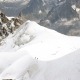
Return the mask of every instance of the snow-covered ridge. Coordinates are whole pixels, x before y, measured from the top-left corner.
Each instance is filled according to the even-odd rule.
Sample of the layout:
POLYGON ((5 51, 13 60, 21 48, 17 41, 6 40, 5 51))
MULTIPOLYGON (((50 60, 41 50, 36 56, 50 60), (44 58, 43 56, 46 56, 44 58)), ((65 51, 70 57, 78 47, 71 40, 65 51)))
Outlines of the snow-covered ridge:
POLYGON ((44 59, 45 61, 48 57, 50 59, 54 59, 52 58, 57 59, 55 58, 62 56, 65 52, 65 56, 68 52, 68 54, 80 48, 79 43, 80 45, 80 38, 78 37, 76 37, 66 36, 55 31, 50 29, 48 29, 44 27, 37 24, 36 22, 32 21, 28 21, 26 22, 17 30, 16 30, 14 34, 10 36, 1 43, 4 44, 0 47, 0 51, 3 51, 2 48, 6 46, 8 48, 4 48, 4 51, 9 51, 13 50, 12 51, 19 49, 20 49, 21 53, 23 51, 27 52, 26 51, 31 54, 31 55, 35 57, 35 56, 41 58, 39 59, 44 59), (44 50, 44 54, 47 56, 42 56, 43 52, 44 50), (55 56, 58 54, 60 56, 55 56), (11 50, 8 50, 10 49, 11 47, 11 50), (37 47, 37 51, 36 49, 37 47), (50 54, 50 58, 49 57, 50 54), (40 54, 37 54, 38 53, 40 54))
POLYGON ((48 29, 39 25, 34 22, 28 22, 27 26, 28 24, 28 26, 25 33, 31 36, 33 36, 33 39, 27 44, 26 45, 24 49, 24 46, 22 50, 19 51, 25 51, 26 53, 26 51, 30 53, 31 53, 31 55, 35 57, 35 56, 41 59, 45 60, 49 59, 53 59, 54 57, 54 59, 59 58, 59 57, 64 55, 68 53, 70 53, 80 48, 79 44, 80 44, 79 42, 80 38, 78 37, 71 37, 63 35, 53 30, 48 29), (37 47, 37 51, 36 49, 37 47), (44 51, 44 55, 43 53, 44 51), (45 56, 42 56, 43 55, 45 56))
POLYGON ((0 76, 1 79, 10 79, 25 80, 54 80, 52 79, 59 80, 64 80, 66 79, 77 80, 75 79, 80 80, 79 71, 75 71, 80 68, 80 66, 78 66, 80 59, 80 52, 79 54, 80 48, 80 37, 76 37, 66 36, 55 31, 50 29, 48 29, 44 27, 37 24, 36 22, 32 21, 27 21, 18 29, 17 29, 13 35, 11 35, 5 39, 4 40, 2 43, 2 46, 0 48, 0 57, 3 57, 1 58, 0 59, 0 67, 1 71, 0 76), (5 52, 3 54, 3 51, 7 51, 5 52), (10 55, 11 53, 12 55, 12 56, 10 55), (77 67, 79 68, 74 68, 77 67), (6 59, 5 57, 6 55, 6 59), (58 72, 57 70, 58 68, 58 72), (6 65, 3 65, 4 64, 6 65), (73 75, 75 76, 72 76, 73 75))

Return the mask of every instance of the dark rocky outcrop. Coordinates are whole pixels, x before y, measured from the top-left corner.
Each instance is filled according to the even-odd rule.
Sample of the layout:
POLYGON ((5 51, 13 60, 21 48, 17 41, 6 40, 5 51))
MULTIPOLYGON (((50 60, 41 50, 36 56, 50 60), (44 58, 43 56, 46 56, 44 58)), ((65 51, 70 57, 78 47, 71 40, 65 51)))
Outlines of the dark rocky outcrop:
POLYGON ((9 35, 9 34, 14 32, 14 30, 15 30, 24 22, 18 18, 12 18, 9 20, 7 16, 6 18, 6 15, 2 12, 0 12, 0 41, 9 35))
MULTIPOLYGON (((67 1, 65 1, 65 2, 61 4, 54 7, 52 7, 52 8, 49 12, 44 20, 50 20, 51 23, 53 23, 62 18, 73 19, 71 18, 76 18, 77 17, 78 19, 79 16, 76 11, 77 10, 73 10, 71 6, 71 5, 72 4, 67 1)), ((41 23, 41 22, 40 21, 40 23, 41 23)))
POLYGON ((30 1, 26 7, 22 10, 20 14, 26 18, 27 19, 38 21, 37 20, 43 19, 44 16, 45 18, 46 14, 46 13, 43 6, 44 6, 43 3, 43 1, 41 0, 30 0, 30 1))

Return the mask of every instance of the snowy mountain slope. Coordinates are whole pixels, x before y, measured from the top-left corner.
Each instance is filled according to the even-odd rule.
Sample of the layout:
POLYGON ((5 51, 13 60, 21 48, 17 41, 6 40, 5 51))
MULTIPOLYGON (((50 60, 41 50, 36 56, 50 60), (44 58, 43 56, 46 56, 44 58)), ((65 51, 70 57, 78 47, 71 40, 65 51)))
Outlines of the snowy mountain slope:
MULTIPOLYGON (((34 22, 29 22, 28 25, 28 27, 25 33, 24 34, 26 33, 27 34, 33 37, 33 38, 29 43, 25 45, 26 46, 19 51, 21 52, 26 51, 24 52, 28 51, 26 52, 31 53, 31 55, 35 57, 35 56, 42 60, 45 59, 43 60, 53 59, 54 58, 55 59, 68 53, 75 51, 75 50, 80 48, 79 44, 79 40, 80 38, 74 37, 69 37, 56 32, 57 31, 47 29, 47 28, 39 26, 39 25, 34 22), (36 49, 37 47, 37 51, 36 49), (44 51, 44 55, 43 53, 44 51), (33 27, 35 28, 32 28, 33 27), (43 55, 45 56, 42 56, 43 55)), ((20 40, 18 44, 20 45, 20 40)), ((21 40, 23 38, 22 36, 21 40)))
POLYGON ((26 53, 22 54, 24 53, 18 53, 14 52, 16 53, 10 52, 12 53, 6 52, 0 52, 0 73, 6 68, 8 67, 14 62, 23 56, 27 54, 26 53))
POLYGON ((0 47, 0 54, 2 58, 0 58, 0 67, 1 71, 0 77, 1 79, 5 78, 9 78, 21 80, 54 80, 52 79, 57 80, 77 80, 75 79, 79 80, 80 78, 79 74, 80 74, 79 70, 80 68, 79 63, 80 65, 80 37, 76 37, 66 36, 55 31, 44 27, 39 25, 33 21, 26 21, 21 27, 15 31, 13 35, 11 35, 5 39, 4 40, 2 43, 2 45, 0 47), (2 52, 7 51, 4 53, 2 52), (6 59, 5 57, 6 55, 6 59), (13 55, 10 55, 11 54, 13 55))
POLYGON ((27 55, 28 56, 24 56, 18 60, 5 70, 4 70, 0 76, 1 79, 9 79, 24 80, 54 80, 52 79, 59 80, 69 80, 67 79, 73 80, 77 80, 75 79, 79 80, 80 78, 79 74, 80 76, 80 50, 78 50, 68 55, 63 57, 56 60, 48 61, 43 61, 32 59, 27 55))
MULTIPOLYGON (((38 52, 42 53, 44 49, 44 52, 46 55, 50 53, 51 56, 55 54, 61 53, 61 54, 65 52, 68 53, 65 51, 71 51, 69 52, 75 51, 75 50, 80 48, 79 44, 80 44, 79 42, 80 38, 78 37, 72 37, 63 35, 53 30, 51 30, 41 26, 34 22, 28 21, 29 22, 25 22, 13 35, 8 37, 7 39, 2 42, 2 46, 0 47, 0 51, 10 51, 12 50, 13 51, 18 49, 19 48, 23 47, 24 48, 20 50, 23 50, 21 51, 25 50, 30 52, 31 54, 31 51, 35 53, 34 54, 38 52), (1 49, 4 47, 5 47, 4 50, 1 49), (38 47, 37 51, 36 49, 35 46, 36 47, 38 47), (33 50, 28 50, 31 49, 33 50), (22 46, 26 46, 24 47, 22 46), (9 50, 10 48, 11 50, 9 50)), ((39 53, 38 55, 40 56, 39 53)))
POLYGON ((32 58, 30 58, 30 56, 26 55, 26 56, 24 56, 21 58, 14 63, 11 66, 2 72, 1 77, 3 76, 3 78, 5 78, 4 76, 6 76, 6 78, 10 78, 10 79, 13 78, 13 79, 18 78, 23 75, 28 67, 34 63, 34 60, 32 58), (17 74, 17 71, 19 74, 17 74), (23 68, 22 70, 21 68, 23 68), (13 75, 11 76, 11 74, 13 75), (6 75, 5 72, 6 72, 6 75), (10 73, 8 74, 8 73, 10 73), (3 76, 3 75, 5 75, 3 76), (18 65, 17 65, 18 64, 18 65), (27 65, 27 66, 26 66, 27 65), (15 68, 14 67, 15 67, 15 68), (12 69, 13 68, 13 69, 12 69), (11 71, 10 71, 11 70, 11 71), (10 74, 10 75, 9 74, 10 74), (14 75, 13 74, 14 74, 14 75))

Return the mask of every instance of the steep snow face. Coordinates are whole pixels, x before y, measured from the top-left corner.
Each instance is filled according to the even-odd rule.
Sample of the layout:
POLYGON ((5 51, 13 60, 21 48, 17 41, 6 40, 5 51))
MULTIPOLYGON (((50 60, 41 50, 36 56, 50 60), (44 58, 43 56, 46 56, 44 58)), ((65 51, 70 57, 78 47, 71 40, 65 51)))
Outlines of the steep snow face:
POLYGON ((2 46, 0 48, 0 79, 8 79, 25 80, 60 80, 77 80, 75 79, 79 80, 80 78, 80 58, 80 37, 76 37, 66 36, 55 31, 50 29, 48 29, 44 27, 39 25, 33 21, 28 21, 24 23, 19 29, 15 31, 13 35, 11 35, 5 39, 4 40, 2 43, 2 46), (2 51, 6 51, 7 52, 2 52, 2 51))
POLYGON ((21 52, 24 52, 22 53, 26 52, 30 54, 31 56, 35 58, 36 57, 40 59, 41 60, 51 60, 56 59, 72 52, 80 48, 80 44, 79 46, 80 42, 79 43, 80 39, 79 37, 76 37, 66 36, 55 31, 50 29, 44 28, 46 27, 41 26, 36 23, 32 21, 33 22, 29 21, 28 21, 26 22, 11 36, 10 36, 5 40, 3 40, 5 41, 1 43, 4 44, 0 47, 0 51, 16 51, 18 48, 19 50, 17 51, 21 52), (4 50, 3 49, 4 47, 4 50))
POLYGON ((75 37, 71 37, 63 35, 53 30, 48 29, 44 27, 40 26, 34 22, 28 22, 28 26, 26 30, 26 34, 27 34, 33 37, 33 38, 29 43, 25 45, 25 47, 20 50, 21 52, 25 51, 26 53, 26 51, 32 55, 32 56, 37 57, 41 60, 50 60, 55 59, 70 53, 80 48, 79 44, 80 44, 79 42, 80 38, 75 37))

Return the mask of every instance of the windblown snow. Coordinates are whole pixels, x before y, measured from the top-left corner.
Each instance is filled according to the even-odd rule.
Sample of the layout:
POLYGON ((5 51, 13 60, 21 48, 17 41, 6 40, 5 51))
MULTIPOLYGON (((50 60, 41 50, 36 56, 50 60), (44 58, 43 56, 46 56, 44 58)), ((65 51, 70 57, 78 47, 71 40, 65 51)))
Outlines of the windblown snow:
POLYGON ((18 29, 14 32, 15 33, 8 36, 8 37, 1 42, 0 51, 0 79, 8 79, 25 80, 80 80, 80 37, 73 37, 64 35, 59 33, 55 31, 44 27, 37 24, 36 22, 32 21, 27 21, 18 29))

